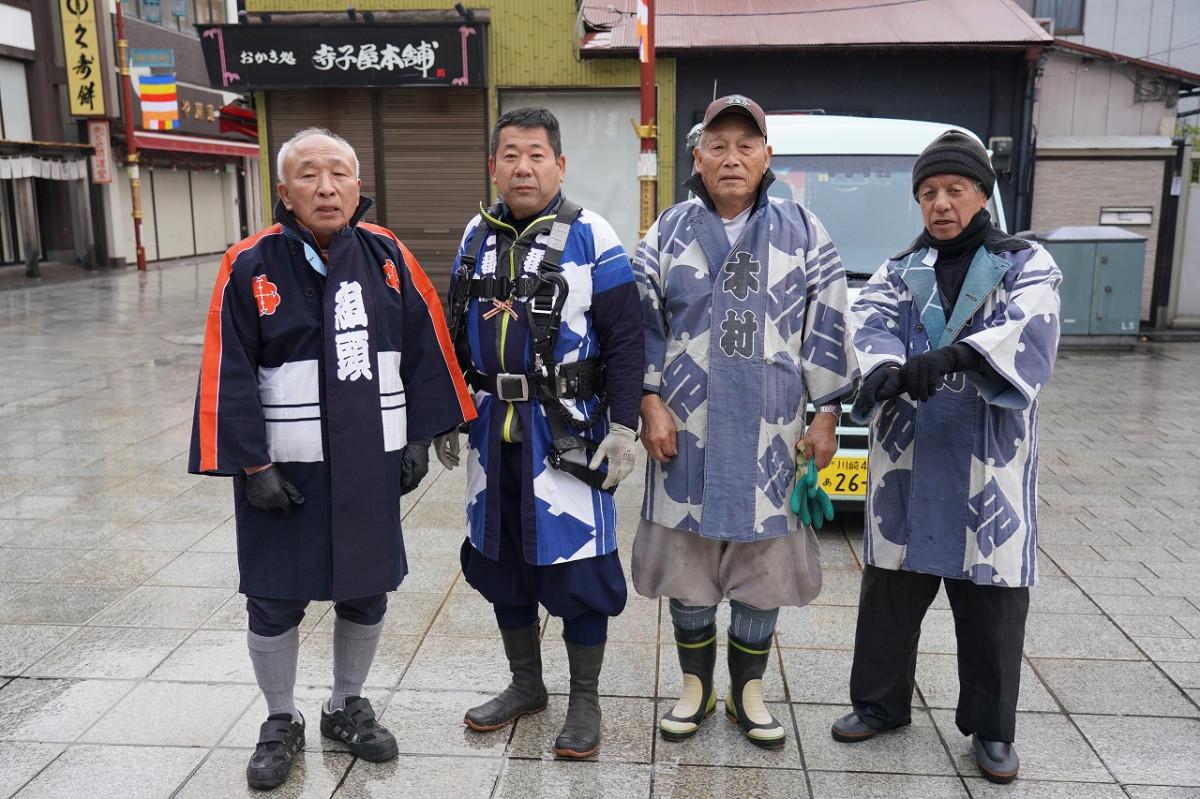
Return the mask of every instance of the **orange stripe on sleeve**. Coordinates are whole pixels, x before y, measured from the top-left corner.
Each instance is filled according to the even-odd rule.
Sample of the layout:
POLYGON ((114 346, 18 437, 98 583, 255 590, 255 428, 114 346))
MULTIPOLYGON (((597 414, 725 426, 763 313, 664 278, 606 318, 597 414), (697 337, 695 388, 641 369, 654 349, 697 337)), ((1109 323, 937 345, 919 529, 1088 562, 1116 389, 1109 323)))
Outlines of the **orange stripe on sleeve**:
POLYGON ((266 236, 280 233, 282 229, 278 223, 232 246, 223 257, 214 286, 207 317, 200 377, 199 419, 200 471, 215 471, 218 467, 217 443, 221 360, 223 347, 222 335, 223 307, 225 290, 232 276, 234 262, 242 253, 256 244, 266 236))
POLYGON ((360 221, 360 226, 374 233, 387 236, 398 246, 411 275, 415 286, 426 305, 431 318, 443 358, 451 376, 464 421, 469 422, 478 416, 457 360, 441 304, 436 290, 413 254, 391 231, 384 227, 360 221))

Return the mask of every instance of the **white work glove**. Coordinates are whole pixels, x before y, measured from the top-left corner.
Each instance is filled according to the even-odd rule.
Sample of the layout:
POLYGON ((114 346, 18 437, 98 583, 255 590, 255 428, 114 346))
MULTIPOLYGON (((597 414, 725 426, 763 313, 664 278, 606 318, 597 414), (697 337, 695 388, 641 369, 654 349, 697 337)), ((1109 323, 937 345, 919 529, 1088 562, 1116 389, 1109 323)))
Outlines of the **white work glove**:
POLYGON ((460 464, 460 433, 455 429, 435 437, 433 441, 433 447, 438 460, 446 470, 452 470, 460 464))
POLYGON ((617 485, 631 473, 635 465, 636 434, 634 430, 619 424, 613 423, 608 434, 599 445, 589 464, 589 469, 598 470, 602 462, 608 460, 608 473, 601 487, 607 489, 617 485))

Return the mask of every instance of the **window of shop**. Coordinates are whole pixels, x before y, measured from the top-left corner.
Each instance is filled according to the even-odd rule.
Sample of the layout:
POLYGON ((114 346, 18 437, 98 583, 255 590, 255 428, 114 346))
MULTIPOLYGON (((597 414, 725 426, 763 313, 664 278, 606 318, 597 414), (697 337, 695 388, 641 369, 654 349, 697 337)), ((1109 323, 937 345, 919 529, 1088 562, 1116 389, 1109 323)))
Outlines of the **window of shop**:
POLYGON ((1083 33, 1084 11, 1085 0, 1035 0, 1034 17, 1045 18, 1050 18, 1054 20, 1054 31, 1056 35, 1074 35, 1083 33))
POLYGON ((144 21, 161 25, 171 29, 194 34, 193 24, 224 23, 226 19, 225 0, 136 0, 136 12, 138 17, 144 21))

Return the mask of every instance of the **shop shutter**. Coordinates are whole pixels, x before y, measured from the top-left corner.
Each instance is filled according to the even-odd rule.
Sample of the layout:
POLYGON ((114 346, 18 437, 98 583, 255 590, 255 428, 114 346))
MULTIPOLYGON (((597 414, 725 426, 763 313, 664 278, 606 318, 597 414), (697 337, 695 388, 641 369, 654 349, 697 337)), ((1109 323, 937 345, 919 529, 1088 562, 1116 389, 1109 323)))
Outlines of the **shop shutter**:
MULTIPOLYGON (((274 91, 266 93, 268 110, 267 114, 271 164, 272 187, 278 182, 275 166, 279 146, 302 128, 315 126, 326 128, 346 139, 356 151, 360 164, 361 192, 375 199, 377 190, 371 90, 365 89, 313 90, 274 91)), ((377 208, 372 208, 364 218, 368 221, 377 222, 377 208)))
POLYGON ((449 276, 464 227, 478 209, 479 202, 488 202, 487 150, 485 108, 485 92, 481 90, 416 88, 381 90, 381 131, 386 194, 386 223, 413 252, 443 298, 449 283, 449 276))

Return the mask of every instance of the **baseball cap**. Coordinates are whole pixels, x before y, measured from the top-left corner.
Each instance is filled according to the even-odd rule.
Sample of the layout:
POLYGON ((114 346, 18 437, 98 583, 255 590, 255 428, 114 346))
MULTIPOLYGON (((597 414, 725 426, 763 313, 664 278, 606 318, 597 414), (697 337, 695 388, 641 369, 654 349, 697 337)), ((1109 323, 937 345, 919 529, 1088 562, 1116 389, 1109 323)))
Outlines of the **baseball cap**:
POLYGON ((707 108, 701 125, 706 128, 717 118, 727 113, 741 113, 751 118, 764 137, 768 136, 764 111, 759 104, 744 95, 732 94, 714 100, 707 108))

